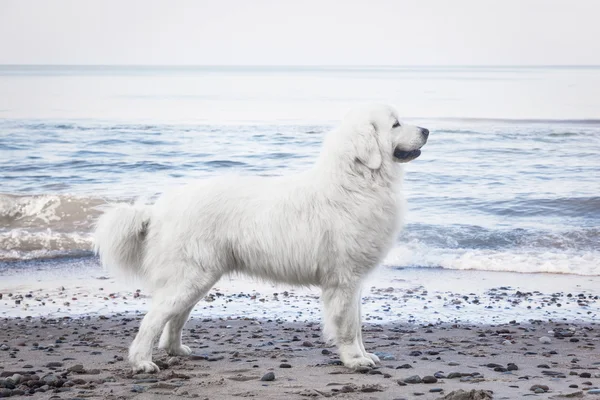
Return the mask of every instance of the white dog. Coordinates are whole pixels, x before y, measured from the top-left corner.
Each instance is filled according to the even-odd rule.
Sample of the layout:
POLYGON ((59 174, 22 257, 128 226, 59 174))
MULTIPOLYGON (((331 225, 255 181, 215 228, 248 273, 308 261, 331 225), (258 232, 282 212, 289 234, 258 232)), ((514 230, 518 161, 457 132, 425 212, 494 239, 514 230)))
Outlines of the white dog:
POLYGON ((341 126, 327 135, 319 158, 311 169, 300 174, 280 177, 224 177, 205 180, 164 195, 153 205, 114 204, 99 220, 95 234, 95 249, 106 267, 138 276, 149 285, 153 293, 153 305, 143 320, 129 351, 129 359, 135 371, 153 372, 160 370, 152 361, 152 345, 160 333, 159 347, 171 355, 188 356, 192 350, 181 343, 182 329, 195 305, 224 274, 239 272, 262 279, 298 285, 313 285, 321 287, 324 306, 324 330, 326 337, 337 344, 341 360, 346 367, 372 366, 379 361, 376 355, 367 352, 362 341, 360 303, 361 282, 383 259, 392 246, 401 222, 403 203, 399 192, 402 175, 401 164, 419 156, 421 147, 426 143, 429 130, 399 123, 396 111, 388 106, 378 105, 353 111, 343 121, 341 126))

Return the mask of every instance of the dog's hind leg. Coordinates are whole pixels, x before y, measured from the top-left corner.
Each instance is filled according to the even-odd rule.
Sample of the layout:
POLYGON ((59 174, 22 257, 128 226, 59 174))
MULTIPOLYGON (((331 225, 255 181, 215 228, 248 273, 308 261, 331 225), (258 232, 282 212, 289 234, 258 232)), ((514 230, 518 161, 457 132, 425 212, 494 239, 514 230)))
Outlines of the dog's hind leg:
POLYGON ((357 332, 357 340, 358 342, 364 357, 369 358, 377 364, 381 362, 378 356, 372 353, 368 353, 365 349, 362 334, 362 304, 360 292, 357 298, 357 310, 358 314, 359 328, 357 332))
POLYGON ((190 315, 195 305, 192 305, 180 313, 169 320, 165 326, 159 340, 158 348, 166 350, 167 354, 174 356, 185 356, 189 355, 193 352, 189 347, 182 344, 181 341, 182 330, 190 315))
POLYGON ((129 351, 129 359, 134 371, 153 372, 159 371, 158 366, 152 362, 152 348, 155 340, 168 321, 176 317, 192 307, 207 293, 219 277, 207 277, 201 278, 195 277, 195 280, 181 279, 173 279, 154 293, 152 305, 150 310, 143 319, 138 333, 131 345, 129 351))
POLYGON ((360 295, 360 289, 354 286, 331 286, 323 289, 323 298, 325 317, 325 331, 335 335, 335 340, 340 354, 340 358, 344 365, 349 368, 356 368, 362 366, 375 366, 374 360, 364 355, 364 348, 359 341, 360 322, 357 308, 360 295))

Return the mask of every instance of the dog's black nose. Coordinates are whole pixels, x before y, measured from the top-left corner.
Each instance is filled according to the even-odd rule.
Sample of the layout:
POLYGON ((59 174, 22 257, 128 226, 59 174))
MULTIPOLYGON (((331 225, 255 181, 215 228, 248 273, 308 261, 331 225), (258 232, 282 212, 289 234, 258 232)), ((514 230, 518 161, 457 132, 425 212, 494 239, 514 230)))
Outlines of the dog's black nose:
POLYGON ((419 128, 421 129, 421 133, 426 137, 424 138, 427 138, 429 134, 429 130, 425 128, 419 128))

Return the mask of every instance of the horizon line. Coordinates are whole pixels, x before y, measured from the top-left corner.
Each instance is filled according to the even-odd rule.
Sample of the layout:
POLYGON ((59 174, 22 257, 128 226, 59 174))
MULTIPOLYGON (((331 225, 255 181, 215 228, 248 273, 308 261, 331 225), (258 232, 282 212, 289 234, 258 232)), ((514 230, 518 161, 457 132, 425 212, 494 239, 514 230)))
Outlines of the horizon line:
POLYGON ((0 67, 167 67, 171 68, 175 67, 186 68, 237 68, 249 67, 258 68, 345 68, 410 68, 419 67, 423 68, 450 67, 457 68, 461 67, 500 68, 600 68, 600 64, 112 64, 66 64, 52 63, 48 64, 36 63, 32 64, 28 63, 23 64, 17 63, 0 63, 0 67))

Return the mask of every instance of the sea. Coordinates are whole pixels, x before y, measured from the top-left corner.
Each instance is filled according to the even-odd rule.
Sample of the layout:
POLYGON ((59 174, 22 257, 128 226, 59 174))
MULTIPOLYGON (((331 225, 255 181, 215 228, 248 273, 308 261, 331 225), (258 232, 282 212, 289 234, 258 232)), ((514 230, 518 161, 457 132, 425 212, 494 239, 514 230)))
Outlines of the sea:
POLYGON ((212 176, 232 173, 273 176, 297 172, 309 167, 317 157, 324 137, 352 107, 365 103, 391 103, 397 108, 403 121, 428 128, 432 132, 420 158, 406 165, 403 189, 408 205, 406 224, 382 267, 387 278, 409 270, 419 275, 442 270, 496 271, 526 274, 560 274, 599 277, 600 271, 600 67, 568 66, 561 67, 479 66, 349 67, 139 66, 42 66, 0 65, 0 281, 18 282, 34 269, 55 270, 59 279, 65 266, 98 265, 92 250, 91 231, 103 205, 117 201, 151 200, 170 188, 212 176))

